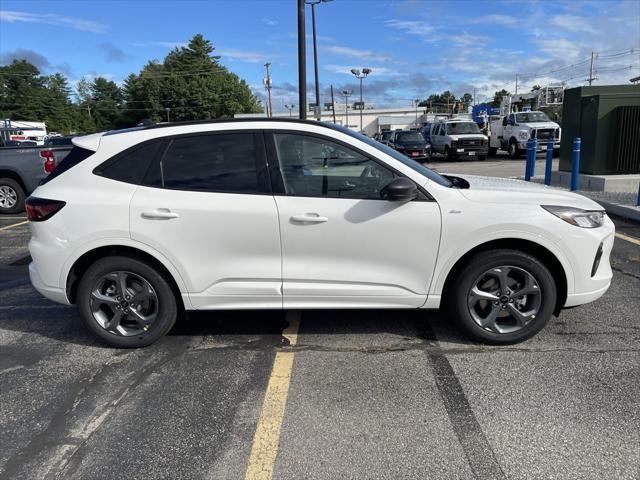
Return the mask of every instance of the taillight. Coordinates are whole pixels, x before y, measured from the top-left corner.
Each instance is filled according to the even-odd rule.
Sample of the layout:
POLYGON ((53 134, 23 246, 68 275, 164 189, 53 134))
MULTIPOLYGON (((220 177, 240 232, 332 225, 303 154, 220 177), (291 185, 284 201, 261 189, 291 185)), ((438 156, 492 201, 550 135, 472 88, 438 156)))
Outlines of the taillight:
POLYGON ((46 173, 52 173, 56 166, 56 161, 54 152, 51 150, 40 150, 40 156, 45 159, 43 166, 46 173))
POLYGON ((46 220, 54 215, 66 205, 66 202, 57 200, 39 198, 30 196, 25 200, 25 205, 28 221, 37 222, 46 220))

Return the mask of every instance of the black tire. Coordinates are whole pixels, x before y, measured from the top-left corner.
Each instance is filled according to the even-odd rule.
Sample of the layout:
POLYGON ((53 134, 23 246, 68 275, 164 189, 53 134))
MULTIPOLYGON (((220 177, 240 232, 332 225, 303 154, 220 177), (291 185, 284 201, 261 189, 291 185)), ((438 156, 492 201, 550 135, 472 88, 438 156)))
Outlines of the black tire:
POLYGON ((445 147, 444 154, 447 161, 451 161, 455 160, 453 153, 450 147, 446 146, 445 147))
POLYGON ((175 323, 178 313, 178 304, 176 296, 167 279, 154 268, 142 261, 132 257, 122 256, 111 256, 100 259, 90 266, 82 277, 79 284, 76 298, 81 320, 88 330, 110 346, 120 348, 134 348, 147 346, 152 344, 168 333, 175 323), (157 316, 146 331, 130 336, 124 336, 109 331, 99 324, 92 311, 91 300, 92 292, 104 276, 117 271, 128 272, 147 281, 151 286, 157 299, 157 316))
POLYGON ((518 145, 516 141, 512 138, 509 143, 508 152, 511 159, 518 159, 521 155, 522 151, 518 147, 518 145))
MULTIPOLYGON (((464 332, 473 339, 486 343, 499 345, 517 343, 525 340, 537 334, 547 323, 553 314, 556 305, 557 293, 555 281, 549 270, 536 258, 522 251, 502 249, 482 252, 473 257, 450 284, 455 290, 448 292, 448 307, 464 332), (515 271, 524 270, 533 277, 539 286, 540 306, 536 314, 523 326, 514 332, 500 333, 488 330, 480 326, 472 316, 469 297, 471 290, 485 271, 503 266, 515 267, 515 271)), ((489 304, 488 308, 495 308, 489 304)))
POLYGON ((482 161, 486 160, 487 156, 486 158, 486 155, 480 155, 476 158, 478 158, 478 160, 482 161))
POLYGON ((489 156, 494 157, 498 154, 497 153, 498 149, 495 147, 489 147, 488 154, 489 156))
MULTIPOLYGON (((25 192, 19 182, 11 178, 0 178, 0 188, 2 192, 11 194, 12 202, 15 201, 15 204, 11 206, 4 206, 0 202, 0 214, 13 214, 22 212, 24 210, 25 192)), ((0 197, 0 198, 4 198, 4 194, 0 197)))

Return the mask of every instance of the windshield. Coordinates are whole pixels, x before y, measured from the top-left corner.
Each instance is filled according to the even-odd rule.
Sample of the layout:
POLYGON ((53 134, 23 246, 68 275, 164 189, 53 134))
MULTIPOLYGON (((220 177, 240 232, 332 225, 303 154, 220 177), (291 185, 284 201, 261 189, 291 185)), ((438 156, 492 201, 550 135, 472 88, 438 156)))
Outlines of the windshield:
POLYGON ((417 172, 440 185, 447 187, 452 187, 452 182, 441 175, 391 148, 372 139, 342 126, 329 123, 324 123, 325 126, 341 132, 359 140, 375 148, 392 157, 417 172))
POLYGON ((424 139, 420 133, 414 132, 402 132, 397 134, 396 139, 397 142, 412 143, 424 143, 424 139))
POLYGON ((386 132, 382 132, 382 134, 381 138, 384 139, 388 139, 391 135, 394 132, 388 131, 384 131, 386 132))
POLYGON ((454 123, 447 123, 446 128, 447 134, 453 135, 466 134, 481 134, 478 125, 472 122, 456 122, 454 123))
POLYGON ((526 123, 545 122, 549 122, 550 120, 548 116, 543 112, 526 112, 522 113, 516 113, 516 123, 526 123))

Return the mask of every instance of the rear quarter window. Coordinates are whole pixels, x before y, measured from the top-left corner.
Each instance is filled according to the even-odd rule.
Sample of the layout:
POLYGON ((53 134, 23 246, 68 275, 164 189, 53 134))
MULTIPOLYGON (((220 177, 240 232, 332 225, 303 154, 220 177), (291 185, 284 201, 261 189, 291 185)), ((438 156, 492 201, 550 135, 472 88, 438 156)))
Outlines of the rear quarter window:
POLYGON ((133 147, 117 155, 106 161, 94 169, 94 174, 115 180, 135 184, 142 184, 144 178, 152 162, 158 157, 165 141, 161 139, 143 143, 133 147))
POLYGON ((69 153, 55 168, 52 173, 43 179, 40 183, 42 185, 47 183, 80 163, 95 153, 94 151, 75 146, 69 153))

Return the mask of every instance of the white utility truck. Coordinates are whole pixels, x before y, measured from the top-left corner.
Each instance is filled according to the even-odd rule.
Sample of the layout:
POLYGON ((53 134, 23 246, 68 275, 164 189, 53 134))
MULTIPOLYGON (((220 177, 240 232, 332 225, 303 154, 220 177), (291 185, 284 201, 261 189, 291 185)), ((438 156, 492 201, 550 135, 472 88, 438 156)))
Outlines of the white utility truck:
POLYGON ((561 105, 563 98, 563 86, 549 86, 526 94, 512 95, 503 99, 500 109, 501 113, 499 117, 491 120, 490 125, 489 155, 495 155, 498 149, 506 150, 512 158, 517 158, 526 151, 528 139, 535 138, 539 141, 537 151, 546 151, 549 137, 553 137, 553 147, 555 157, 559 154, 561 134, 561 129, 558 123, 551 120, 546 113, 538 110, 542 106, 561 105))

